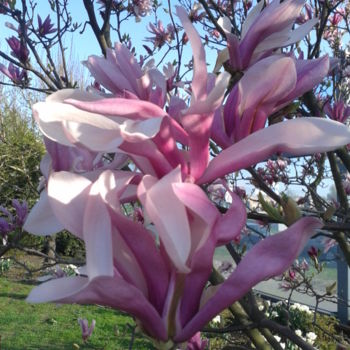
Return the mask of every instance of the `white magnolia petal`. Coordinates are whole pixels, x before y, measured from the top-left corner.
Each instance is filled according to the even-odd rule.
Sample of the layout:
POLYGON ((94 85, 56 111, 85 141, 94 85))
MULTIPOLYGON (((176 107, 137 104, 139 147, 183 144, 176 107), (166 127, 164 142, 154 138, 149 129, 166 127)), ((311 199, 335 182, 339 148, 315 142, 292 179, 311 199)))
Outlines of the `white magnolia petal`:
POLYGON ((28 232, 37 235, 45 236, 54 234, 59 232, 63 230, 64 228, 63 224, 57 219, 52 209, 48 198, 48 194, 46 188, 41 192, 39 201, 37 202, 31 210, 24 224, 23 229, 28 232))

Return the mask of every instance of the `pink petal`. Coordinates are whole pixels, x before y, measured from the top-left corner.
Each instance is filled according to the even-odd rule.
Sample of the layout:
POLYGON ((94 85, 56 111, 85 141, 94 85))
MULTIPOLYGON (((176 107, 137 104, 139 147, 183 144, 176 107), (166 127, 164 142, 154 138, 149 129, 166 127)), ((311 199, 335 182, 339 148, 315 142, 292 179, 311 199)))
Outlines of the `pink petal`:
POLYGON ((239 196, 231 192, 232 199, 232 203, 226 213, 220 217, 215 225, 214 230, 214 234, 217 241, 217 245, 221 245, 226 244, 234 239, 239 236, 242 230, 246 223, 246 218, 247 216, 245 207, 239 196))
POLYGON ((119 277, 98 277, 89 282, 88 278, 78 277, 61 278, 49 281, 33 289, 27 299, 28 302, 36 303, 53 301, 63 303, 97 304, 122 310, 135 316, 142 324, 148 334, 157 339, 163 340, 167 340, 167 334, 164 323, 157 312, 152 305, 148 302, 140 291, 119 277))
POLYGON ((169 282, 169 273, 167 266, 164 262, 156 245, 155 239, 150 232, 145 229, 141 224, 131 221, 120 213, 114 212, 112 216, 113 223, 126 243, 134 254, 135 258, 141 269, 148 285, 148 298, 155 307, 161 313, 169 282))
POLYGON ((145 209, 147 214, 155 225, 161 240, 164 244, 166 251, 173 263, 179 271, 184 273, 188 272, 188 268, 186 264, 191 248, 191 234, 185 207, 178 199, 175 194, 172 185, 181 181, 181 171, 179 166, 156 183, 156 179, 146 175, 141 182, 139 186, 138 193, 139 198, 145 209))
POLYGON ((219 212, 213 204, 208 198, 204 191, 198 186, 194 184, 190 183, 176 183, 172 186, 174 192, 176 196, 191 212, 191 217, 197 217, 203 224, 199 232, 193 229, 191 224, 192 246, 192 252, 200 248, 208 238, 214 224, 219 216, 219 212))
POLYGON ((294 61, 291 58, 278 56, 271 56, 260 61, 248 69, 248 70, 239 83, 242 98, 239 107, 240 115, 242 115, 244 110, 257 106, 263 106, 268 104, 272 104, 286 96, 295 87, 296 83, 297 74, 294 61))
POLYGON ((149 119, 151 118, 165 116, 166 112, 162 109, 156 105, 150 102, 139 100, 133 100, 121 98, 108 98, 104 99, 100 99, 99 101, 84 101, 69 99, 64 101, 78 108, 92 113, 101 114, 107 116, 121 116, 132 119, 149 119))
POLYGON ((255 5, 249 12, 242 26, 241 35, 241 37, 242 41, 248 31, 252 25, 258 18, 263 8, 264 4, 264 2, 261 2, 261 1, 255 5))
MULTIPOLYGON (((110 217, 107 209, 100 195, 100 186, 103 186, 104 176, 104 172, 97 181, 90 187, 90 191, 85 208, 83 220, 83 237, 85 242, 86 254, 86 260, 87 272, 90 279, 100 276, 113 276, 113 265, 112 242, 112 230, 110 217)), ((75 219, 79 221, 79 216, 75 219)))
POLYGON ((316 218, 308 217, 300 220, 286 230, 280 233, 269 237, 261 241, 252 248, 243 258, 229 278, 220 286, 216 293, 201 309, 191 321, 186 325, 181 333, 175 339, 180 342, 189 338, 200 329, 218 313, 233 303, 241 298, 254 286, 259 282, 281 274, 285 271, 300 253, 309 238, 313 235, 315 230, 320 228, 324 225, 316 218))
POLYGON ((116 64, 107 59, 106 58, 93 55, 89 56, 87 61, 83 62, 97 82, 113 93, 116 94, 122 94, 125 89, 131 92, 136 93, 136 92, 127 78, 123 75, 121 71, 116 64))
POLYGON ((80 175, 63 171, 61 172, 53 173, 50 177, 48 183, 48 196, 50 205, 54 214, 67 230, 81 238, 83 238, 83 220, 85 208, 90 189, 91 181, 80 175))
POLYGON ((296 85, 294 90, 289 94, 279 101, 279 105, 275 108, 278 109, 292 100, 300 96, 306 92, 312 90, 313 87, 319 84, 328 73, 329 69, 329 59, 328 55, 326 55, 317 59, 309 60, 296 60, 295 63, 297 71, 297 80, 296 85))
POLYGON ((76 89, 62 89, 48 96, 45 100, 47 102, 63 102, 67 99, 72 99, 82 101, 97 101, 104 98, 103 97, 103 96, 96 94, 76 89))
POLYGON ((199 35, 193 26, 188 17, 188 15, 183 7, 176 6, 176 10, 177 14, 181 21, 185 31, 189 39, 192 48, 193 54, 193 59, 194 63, 193 72, 192 89, 195 100, 200 100, 204 99, 206 95, 207 81, 207 75, 206 58, 204 48, 202 44, 201 39, 199 35))
MULTIPOLYGON (((198 114, 208 114, 212 113, 220 106, 222 101, 224 98, 224 94, 227 88, 229 82, 231 78, 230 74, 226 72, 222 72, 224 73, 220 73, 216 79, 214 88, 211 90, 205 100, 201 101, 202 100, 196 101, 186 110, 184 112, 185 115, 198 114)), ((185 129, 190 132, 189 128, 185 129)))
POLYGON ((172 171, 173 168, 166 157, 164 156, 155 144, 155 143, 150 140, 144 140, 141 142, 136 143, 128 142, 124 142, 120 147, 121 150, 127 153, 136 161, 141 160, 141 162, 136 163, 142 170, 152 167, 157 176, 161 177, 168 173, 172 171), (147 167, 145 168, 141 167, 143 163, 147 167), (134 155, 143 157, 135 157, 134 159, 134 155))
POLYGON ((42 303, 54 301, 68 297, 84 288, 88 283, 88 279, 84 277, 77 276, 75 277, 64 277, 56 279, 51 280, 36 287, 32 289, 26 300, 27 302, 32 303, 42 303))
POLYGON ((257 16, 255 16, 254 21, 250 26, 241 42, 240 49, 242 56, 242 62, 249 62, 255 49, 258 45, 261 42, 272 34, 278 32, 285 31, 292 28, 292 26, 300 12, 304 4, 304 0, 287 0, 280 4, 278 0, 276 0, 271 3, 257 16))
POLYGON ((41 192, 39 201, 37 202, 31 210, 24 224, 23 229, 28 232, 36 235, 40 235, 44 236, 54 234, 61 231, 65 228, 60 221, 56 217, 51 208, 46 188, 41 192))
POLYGON ((324 119, 309 117, 285 121, 268 127, 252 134, 226 149, 210 162, 205 173, 197 182, 199 184, 207 183, 212 181, 227 174, 250 166, 266 159, 273 154, 278 153, 285 153, 295 156, 300 156, 320 152, 324 152, 332 150, 344 145, 350 143, 350 130, 345 126, 336 122, 324 119))
POLYGON ((234 239, 242 230, 246 222, 246 210, 241 200, 234 194, 230 194, 234 197, 233 202, 227 213, 218 218, 213 229, 211 227, 211 234, 208 238, 205 243, 192 257, 190 266, 191 271, 186 278, 183 296, 181 300, 181 320, 184 325, 198 312, 201 297, 204 288, 207 283, 211 271, 212 263, 212 259, 215 248, 219 245, 225 244, 234 239))
MULTIPOLYGON (((121 235, 115 228, 113 231, 113 242, 112 246, 113 252, 113 258, 114 266, 118 271, 123 278, 131 284, 135 286, 139 291, 141 291, 146 298, 149 299, 149 293, 147 283, 141 267, 129 245, 125 241, 121 235)), ((137 239, 141 239, 138 236, 137 239)), ((131 226, 128 228, 131 229, 131 226)))

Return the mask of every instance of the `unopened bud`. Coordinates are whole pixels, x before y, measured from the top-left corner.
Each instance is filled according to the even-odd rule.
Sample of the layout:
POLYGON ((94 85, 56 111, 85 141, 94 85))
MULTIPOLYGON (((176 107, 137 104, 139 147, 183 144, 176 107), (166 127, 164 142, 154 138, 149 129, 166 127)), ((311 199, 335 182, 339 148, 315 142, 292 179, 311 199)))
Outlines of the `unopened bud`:
POLYGON ((336 281, 331 284, 327 286, 326 287, 326 292, 328 296, 332 296, 335 293, 336 289, 337 283, 336 281))
POLYGON ((299 208, 297 204, 292 198, 285 196, 282 199, 282 204, 284 215, 285 223, 289 226, 296 222, 301 217, 301 213, 299 208))
POLYGON ((331 219, 336 210, 335 206, 333 205, 332 205, 327 208, 327 209, 323 214, 323 219, 327 221, 331 219))

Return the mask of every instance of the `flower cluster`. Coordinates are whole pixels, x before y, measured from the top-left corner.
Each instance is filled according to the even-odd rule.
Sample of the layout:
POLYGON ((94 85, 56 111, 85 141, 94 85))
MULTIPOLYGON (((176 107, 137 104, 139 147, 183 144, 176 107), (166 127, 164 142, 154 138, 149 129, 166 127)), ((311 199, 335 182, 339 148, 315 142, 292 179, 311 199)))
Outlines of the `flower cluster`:
POLYGON ((91 56, 85 63, 98 84, 105 89, 86 92, 68 89, 57 92, 33 106, 34 117, 44 137, 47 153, 40 164, 45 180, 40 198, 25 223, 25 230, 41 235, 53 234, 64 228, 85 241, 86 261, 83 274, 51 280, 33 289, 28 298, 30 302, 95 303, 120 309, 133 315, 141 328, 159 348, 170 347, 189 341, 188 349, 201 349, 205 346, 198 336, 198 331, 221 311, 239 299, 260 281, 283 273, 299 254, 309 237, 323 225, 317 218, 309 217, 300 219, 284 231, 262 240, 246 253, 236 268, 220 286, 207 288, 215 249, 238 238, 246 222, 246 208, 237 194, 227 189, 230 204, 224 214, 219 211, 204 189, 230 173, 249 167, 277 153, 286 153, 296 156, 331 150, 350 142, 350 132, 343 124, 320 118, 300 118, 265 127, 266 118, 321 81, 328 71, 328 57, 312 60, 297 60, 289 55, 274 54, 273 49, 296 41, 315 23, 311 19, 292 35, 290 31, 301 8, 301 2, 287 0, 280 4, 275 0, 260 13, 261 1, 246 26, 247 33, 235 50, 228 44, 239 60, 234 62, 249 62, 246 73, 223 101, 231 76, 228 72, 208 74, 204 48, 200 37, 183 8, 177 7, 176 11, 193 50, 193 76, 190 86, 191 97, 169 92, 167 79, 151 61, 140 67, 133 54, 122 43, 107 51, 106 57, 91 56), (209 145, 214 141, 223 151, 211 160, 209 145), (271 26, 266 15, 273 15, 277 23, 271 26), (283 28, 286 37, 283 41, 276 37, 283 28), (280 16, 287 11, 287 17, 281 23, 280 16))
POLYGON ((4 238, 11 232, 17 229, 22 227, 25 221, 28 214, 28 206, 26 201, 20 202, 16 199, 12 199, 12 203, 14 214, 9 210, 2 206, 0 206, 0 214, 1 212, 0 221, 0 233, 4 238))
POLYGON ((159 48, 159 49, 166 43, 170 43, 174 38, 174 28, 172 24, 168 24, 166 28, 164 28, 162 21, 159 20, 155 26, 153 23, 149 23, 148 30, 154 36, 146 38, 147 41, 152 42, 155 48, 159 48))
POLYGON ((14 36, 13 36, 9 38, 8 37, 7 42, 12 51, 11 50, 11 55, 16 58, 23 64, 24 64, 28 61, 29 57, 29 51, 25 44, 20 40, 14 36))
POLYGON ((39 14, 38 16, 38 34, 43 37, 44 37, 49 34, 55 33, 57 30, 58 29, 54 28, 54 25, 51 21, 50 15, 47 16, 43 22, 39 14))
POLYGON ((259 167, 258 167, 257 171, 264 181, 271 185, 278 182, 288 183, 287 167, 289 162, 288 160, 282 159, 278 159, 277 161, 269 160, 266 163, 266 164, 265 168, 259 167))
POLYGON ((26 70, 22 69, 22 70, 15 66, 11 63, 10 62, 7 69, 3 64, 0 64, 0 71, 10 79, 13 83, 21 86, 22 85, 26 84, 26 83, 28 79, 26 70))

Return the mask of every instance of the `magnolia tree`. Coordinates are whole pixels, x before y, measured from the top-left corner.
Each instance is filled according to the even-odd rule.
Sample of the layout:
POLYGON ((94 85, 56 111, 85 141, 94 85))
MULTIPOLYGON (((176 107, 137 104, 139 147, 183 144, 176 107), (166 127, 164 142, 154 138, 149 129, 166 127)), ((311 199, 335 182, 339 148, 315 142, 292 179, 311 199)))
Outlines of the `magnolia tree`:
MULTIPOLYGON (((47 92, 46 100, 33 105, 33 116, 43 136, 47 152, 40 165, 43 176, 40 199, 28 215, 23 230, 38 235, 50 235, 65 229, 85 242, 86 263, 75 276, 53 279, 33 289, 28 298, 28 302, 95 303, 125 311, 134 317, 136 323, 157 349, 205 349, 207 345, 198 334, 218 313, 228 308, 257 349, 282 348, 276 333, 303 349, 314 348, 291 329, 267 318, 259 309, 252 289, 258 282, 283 274, 291 265, 312 235, 323 235, 339 246, 350 266, 348 207, 349 180, 339 165, 350 171, 350 158, 346 146, 350 141, 350 132, 345 123, 350 115, 348 79, 349 74, 348 49, 342 41, 348 41, 350 4, 343 1, 318 0, 305 4, 304 0, 266 1, 211 1, 168 3, 162 5, 156 1, 82 1, 89 20, 82 26, 72 23, 67 0, 49 0, 53 12, 44 19, 37 15, 35 2, 22 0, 18 5, 15 1, 0 1, 0 10, 15 35, 6 39, 11 53, 0 52, 8 65, 0 64, 4 84, 47 92), (91 56, 84 62, 95 82, 86 89, 78 89, 70 74, 63 39, 65 34, 78 29, 84 31, 91 27, 103 54, 91 56), (288 226, 286 230, 262 239, 244 254, 240 254, 232 242, 238 242, 248 217, 267 223, 280 222, 288 226), (144 21, 153 15, 143 47, 134 47, 131 36, 124 32, 126 20, 144 21), (213 267, 214 250, 225 244, 237 266, 225 279, 213 267), (303 188, 298 202, 273 190, 274 183, 303 188), (243 190, 237 186, 242 179, 261 191, 257 206, 252 206, 243 190), (324 180, 335 183, 336 195, 333 202, 327 202, 318 191, 324 180), (216 63, 212 73, 208 71, 207 50, 217 50, 216 63), (158 20, 160 11, 166 12, 167 25, 158 20), (185 47, 191 45, 192 59, 186 60, 185 47), (53 58, 53 48, 58 52, 60 65, 53 58), (174 63, 164 64, 170 58, 174 63)), ((303 274, 302 266, 293 264, 287 280, 291 289, 297 273, 303 274)))

